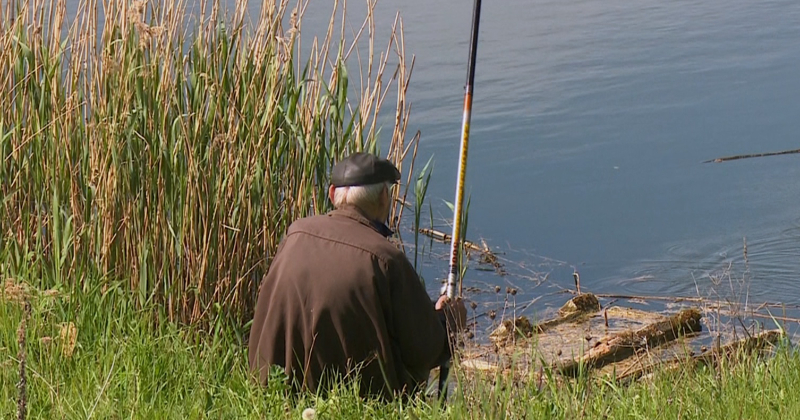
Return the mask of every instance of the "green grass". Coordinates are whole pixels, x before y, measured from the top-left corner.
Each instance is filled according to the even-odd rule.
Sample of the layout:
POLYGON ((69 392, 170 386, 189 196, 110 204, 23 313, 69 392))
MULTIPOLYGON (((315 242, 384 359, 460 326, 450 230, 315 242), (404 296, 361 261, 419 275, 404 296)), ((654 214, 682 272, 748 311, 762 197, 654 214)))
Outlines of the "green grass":
MULTIPOLYGON (((211 335, 177 327, 170 323, 158 323, 151 314, 160 312, 154 308, 137 309, 118 287, 111 286, 103 292, 80 296, 33 294, 30 300, 32 308, 26 331, 27 342, 28 418, 81 418, 298 418, 305 407, 316 407, 323 418, 367 418, 392 416, 399 406, 365 402, 359 399, 355 390, 344 387, 323 402, 309 395, 287 399, 286 388, 278 374, 266 387, 258 386, 248 374, 246 351, 237 329, 230 326, 216 325, 211 335), (68 354, 69 342, 60 336, 60 330, 66 323, 73 323, 78 331, 73 353, 68 354)), ((0 418, 15 418, 17 391, 13 385, 18 381, 18 359, 17 330, 24 313, 21 304, 5 294, 0 301, 0 382, 0 418)))
MULTIPOLYGON (((720 367, 662 372, 649 380, 625 387, 602 379, 585 377, 564 382, 526 383, 503 377, 496 380, 475 378, 467 382, 460 372, 445 408, 433 398, 420 395, 408 402, 383 403, 358 399, 356 389, 343 385, 324 400, 308 394, 290 399, 279 374, 265 387, 257 385, 249 376, 242 328, 233 324, 215 323, 210 333, 158 322, 155 315, 164 311, 156 307, 139 308, 118 284, 107 283, 107 287, 86 293, 43 292, 30 288, 31 312, 26 331, 27 344, 28 418, 52 419, 119 418, 301 418, 302 409, 316 407, 318 419, 513 418, 660 419, 777 419, 800 418, 800 356, 789 349, 780 349, 774 357, 764 360, 749 358, 720 367), (73 352, 68 355, 69 341, 59 333, 70 322, 78 330, 73 352)), ((14 418, 17 409, 18 353, 17 329, 24 314, 21 304, 5 291, 0 300, 0 411, 0 418, 14 418)), ((35 284, 36 279, 24 274, 16 278, 35 284)))

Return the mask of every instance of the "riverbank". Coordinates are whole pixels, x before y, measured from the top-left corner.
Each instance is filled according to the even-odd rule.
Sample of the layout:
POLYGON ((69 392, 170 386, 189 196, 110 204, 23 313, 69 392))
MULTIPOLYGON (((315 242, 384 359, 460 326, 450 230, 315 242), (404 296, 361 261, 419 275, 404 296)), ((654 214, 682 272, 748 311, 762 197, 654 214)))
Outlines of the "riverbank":
MULTIPOLYGON (((337 39, 333 17, 326 36, 299 56, 301 16, 283 0, 265 13, 257 27, 245 30, 241 14, 226 22, 212 1, 193 30, 187 32, 185 3, 111 2, 102 17, 89 6, 67 24, 62 3, 7 2, 2 14, 0 73, 5 74, 0 97, 0 366, 0 418, 90 418, 298 418, 306 407, 317 409, 317 418, 659 418, 798 417, 799 357, 785 350, 767 361, 749 359, 715 370, 669 372, 628 388, 582 376, 570 381, 517 381, 510 377, 466 379, 456 364, 455 386, 446 407, 422 395, 405 404, 384 404, 359 400, 355 391, 344 386, 325 401, 309 395, 287 401, 279 374, 265 387, 254 384, 248 375, 246 348, 247 324, 258 285, 288 224, 305 215, 323 212, 330 206, 324 198, 330 164, 348 153, 390 144, 385 153, 404 170, 406 189, 414 182, 413 160, 419 137, 405 138, 410 106, 404 99, 414 59, 405 60, 400 21, 393 26, 383 55, 365 57, 358 92, 353 92, 356 71, 348 72, 344 62, 373 44, 373 31, 359 32, 364 39, 337 39), (391 121, 380 119, 381 105, 394 102, 391 121)), ((516 288, 499 297, 503 310, 516 296, 516 288)), ((414 226, 418 227, 422 200, 418 198, 414 226)), ((374 28, 373 17, 367 15, 362 27, 374 28)))
POLYGON ((6 279, 0 301, 0 383, 0 418, 17 418, 20 360, 19 331, 26 301, 31 307, 24 332, 27 418, 194 418, 280 418, 299 419, 304 408, 315 408, 318 419, 414 418, 577 418, 718 419, 741 418, 777 419, 796 418, 800 413, 800 354, 783 347, 767 360, 748 358, 696 370, 687 367, 661 372, 627 387, 586 375, 567 380, 554 380, 555 373, 544 371, 546 381, 522 380, 501 376, 492 379, 476 376, 467 381, 459 367, 446 408, 432 398, 419 395, 407 404, 361 401, 352 389, 343 387, 324 400, 308 395, 286 400, 279 374, 265 388, 254 383, 248 375, 244 328, 220 319, 209 334, 157 322, 158 307, 140 309, 128 299, 119 284, 97 280, 102 286, 87 292, 69 293, 59 289, 42 290, 6 279))

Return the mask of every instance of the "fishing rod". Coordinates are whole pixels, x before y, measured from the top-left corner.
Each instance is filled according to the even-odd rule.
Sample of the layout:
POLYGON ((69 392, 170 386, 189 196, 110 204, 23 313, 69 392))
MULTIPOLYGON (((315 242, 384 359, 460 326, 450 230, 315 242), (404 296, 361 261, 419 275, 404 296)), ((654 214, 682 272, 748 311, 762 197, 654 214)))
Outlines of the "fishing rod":
MULTIPOLYGON (((451 238, 450 263, 447 280, 442 289, 442 294, 446 294, 451 299, 455 297, 456 287, 458 283, 458 296, 462 296, 462 283, 460 277, 459 263, 460 257, 460 244, 462 240, 462 234, 461 230, 462 220, 463 200, 468 151, 469 132, 472 108, 472 100, 480 18, 481 0, 475 0, 474 4, 468 64, 467 79, 465 90, 458 171, 454 208, 453 227, 451 238)), ((446 398, 446 386, 449 373, 450 363, 449 360, 440 366, 438 389, 440 398, 446 398)))

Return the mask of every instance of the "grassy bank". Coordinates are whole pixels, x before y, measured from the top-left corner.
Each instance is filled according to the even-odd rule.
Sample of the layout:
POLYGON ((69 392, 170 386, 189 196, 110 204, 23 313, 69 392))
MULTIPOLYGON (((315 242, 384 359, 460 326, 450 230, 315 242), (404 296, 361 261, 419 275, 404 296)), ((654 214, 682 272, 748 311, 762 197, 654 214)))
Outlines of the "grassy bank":
POLYGON ((0 414, 0 418, 16 418, 19 359, 18 330, 25 312, 21 299, 24 290, 31 308, 25 331, 28 418, 54 419, 117 418, 301 418, 302 409, 316 407, 318 419, 512 418, 663 419, 783 419, 800 417, 800 356, 785 349, 767 361, 749 359, 720 368, 664 372, 647 381, 624 388, 595 378, 583 378, 557 385, 513 382, 508 378, 458 383, 445 408, 434 399, 419 396, 406 404, 386 404, 359 400, 354 390, 344 387, 324 401, 309 395, 287 400, 279 375, 266 387, 258 386, 248 378, 245 349, 238 327, 217 323, 211 335, 156 322, 153 311, 131 303, 121 284, 88 293, 65 294, 60 290, 37 290, 6 282, 0 304, 0 414))

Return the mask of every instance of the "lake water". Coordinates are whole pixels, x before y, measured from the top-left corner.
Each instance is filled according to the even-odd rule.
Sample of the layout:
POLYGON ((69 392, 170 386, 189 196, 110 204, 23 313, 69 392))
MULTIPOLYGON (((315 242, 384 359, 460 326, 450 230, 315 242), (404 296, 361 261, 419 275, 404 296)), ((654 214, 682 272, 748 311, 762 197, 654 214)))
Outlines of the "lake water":
MULTIPOLYGON (((800 2, 792 0, 629 1, 615 0, 511 0, 483 3, 477 63, 467 183, 471 198, 467 239, 481 239, 505 254, 508 277, 472 270, 466 282, 517 285, 528 299, 572 285, 572 269, 580 271, 583 288, 599 293, 724 297, 800 304, 800 155, 756 158, 722 163, 701 163, 716 157, 800 148, 800 2), (547 274, 547 283, 535 288, 526 274, 547 274)), ((441 200, 453 201, 472 1, 379 1, 378 18, 389 23, 398 9, 404 20, 406 49, 417 56, 409 97, 413 104, 411 131, 422 130, 421 161, 434 156, 434 181, 430 188, 435 216, 443 222, 452 217, 441 200)), ((426 268, 428 278, 441 278, 447 270, 443 260, 432 259, 426 268)), ((563 304, 564 295, 542 300, 532 308, 563 304)))
MULTIPOLYGON (((505 260, 506 277, 475 269, 468 271, 467 285, 519 287, 520 302, 542 296, 528 311, 540 311, 559 306, 567 297, 553 293, 572 286, 572 270, 580 271, 584 291, 643 295, 720 297, 799 304, 800 234, 800 155, 758 158, 722 163, 701 163, 716 157, 800 148, 800 2, 793 0, 624 1, 620 0, 507 0, 484 3, 478 52, 467 185, 471 198, 467 239, 483 239, 505 260)), ((472 5, 472 1, 380 0, 376 9, 379 31, 386 33, 398 10, 404 20, 406 50, 417 57, 408 98, 414 104, 409 132, 422 131, 421 162, 433 156, 435 168, 429 193, 438 229, 450 231, 445 222, 452 217, 443 202, 453 200, 472 5)), ((303 27, 312 31, 327 23, 331 2, 311 2, 303 27)), ((427 257, 423 272, 433 290, 446 272, 446 258, 427 257)), ((365 9, 361 1, 348 4, 355 25, 365 9)), ((501 299, 490 294, 482 302, 501 299)), ((434 251, 447 254, 444 246, 434 251)))

